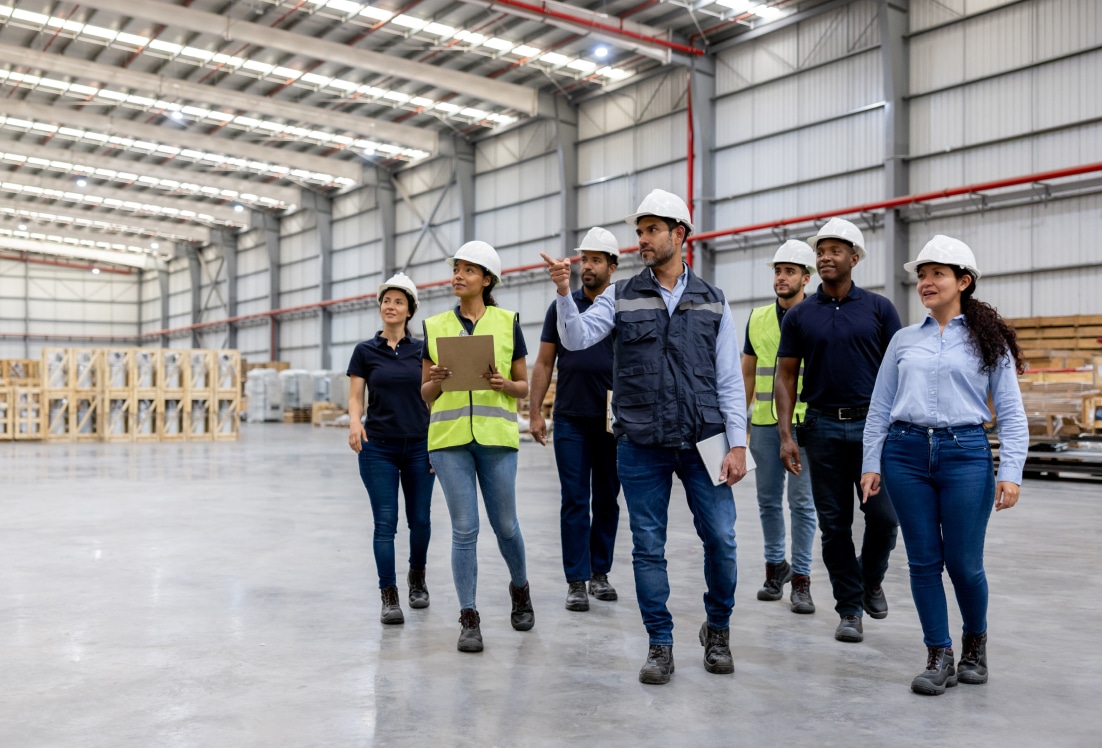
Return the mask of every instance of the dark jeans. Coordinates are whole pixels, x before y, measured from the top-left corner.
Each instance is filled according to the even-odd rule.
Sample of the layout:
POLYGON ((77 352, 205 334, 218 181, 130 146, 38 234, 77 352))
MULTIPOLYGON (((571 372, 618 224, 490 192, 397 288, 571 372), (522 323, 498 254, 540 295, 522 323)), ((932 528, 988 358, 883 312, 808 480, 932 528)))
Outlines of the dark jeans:
POLYGON ((371 438, 362 444, 359 460, 361 478, 369 494, 374 522, 373 549, 378 572, 380 589, 396 585, 394 541, 398 520, 398 489, 400 483, 405 501, 405 512, 410 534, 410 568, 424 570, 430 537, 430 508, 435 476, 430 470, 427 448, 427 438, 415 439, 387 439, 371 438))
POLYGON ((942 429, 931 429, 900 423, 892 424, 882 452, 882 485, 887 486, 903 532, 909 564, 912 593, 927 646, 952 647, 942 569, 949 572, 963 621, 963 633, 978 635, 987 632, 988 587, 983 562, 985 534, 995 497, 995 482, 991 449, 982 425, 942 429))
POLYGON ((611 568, 619 517, 618 497, 620 484, 616 468, 616 439, 606 429, 604 418, 577 418, 559 416, 554 419, 554 447, 561 488, 560 526, 564 573, 568 582, 587 581, 594 574, 608 574, 611 568))
POLYGON ((812 492, 821 531, 823 560, 828 571, 836 603, 835 609, 840 616, 853 615, 862 616, 863 586, 878 587, 887 571, 890 552, 895 548, 898 521, 886 488, 862 505, 860 484, 864 419, 841 421, 808 408, 805 422, 797 428, 800 445, 805 448, 811 475, 812 492), (865 529, 860 559, 856 555, 852 534, 855 501, 865 515, 865 529))
POLYGON ((667 606, 670 591, 665 553, 670 496, 674 474, 681 480, 697 534, 703 543, 706 590, 703 598, 709 626, 723 631, 729 628, 737 579, 735 530, 736 510, 731 488, 725 485, 714 486, 706 468, 695 448, 684 449, 637 446, 624 436, 618 439, 618 469, 628 511, 633 540, 633 565, 638 603, 651 645, 673 645, 673 622, 667 606))

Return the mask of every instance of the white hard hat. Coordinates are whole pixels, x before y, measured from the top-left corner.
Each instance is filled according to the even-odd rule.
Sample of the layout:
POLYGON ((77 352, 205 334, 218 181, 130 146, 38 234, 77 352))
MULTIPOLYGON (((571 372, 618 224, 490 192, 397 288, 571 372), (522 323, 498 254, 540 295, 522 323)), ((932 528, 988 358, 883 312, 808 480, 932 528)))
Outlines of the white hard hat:
POLYGON ((909 272, 916 272, 921 265, 929 263, 934 263, 959 267, 970 272, 977 280, 981 275, 976 263, 974 253, 966 244, 959 240, 939 234, 934 236, 923 248, 915 260, 904 264, 904 269, 909 272))
POLYGON ((447 258, 447 263, 453 267, 457 260, 464 260, 478 265, 486 269, 496 280, 499 285, 502 281, 500 257, 494 248, 487 242, 476 240, 463 244, 452 257, 447 258))
POLYGON ((779 263, 785 263, 804 266, 809 274, 815 274, 815 253, 807 242, 793 239, 785 242, 777 251, 768 265, 772 267, 779 263))
POLYGON ((377 294, 380 301, 387 290, 392 289, 402 290, 411 296, 414 305, 418 304, 418 298, 417 289, 411 278, 407 277, 403 272, 398 272, 379 286, 377 294))
POLYGON ((653 216, 674 220, 685 225, 690 233, 694 230, 687 204, 679 197, 669 192, 659 189, 653 189, 643 200, 635 213, 626 217, 626 222, 634 227, 639 219, 646 216, 653 216))
POLYGON ((828 238, 840 239, 851 244, 857 253, 860 259, 864 259, 866 254, 862 232, 852 222, 836 217, 830 219, 819 231, 816 235, 806 241, 814 251, 820 240, 828 238))
POLYGON ((587 233, 575 251, 580 253, 586 251, 602 252, 618 258, 620 253, 619 245, 614 235, 606 229, 599 227, 593 227, 587 233))

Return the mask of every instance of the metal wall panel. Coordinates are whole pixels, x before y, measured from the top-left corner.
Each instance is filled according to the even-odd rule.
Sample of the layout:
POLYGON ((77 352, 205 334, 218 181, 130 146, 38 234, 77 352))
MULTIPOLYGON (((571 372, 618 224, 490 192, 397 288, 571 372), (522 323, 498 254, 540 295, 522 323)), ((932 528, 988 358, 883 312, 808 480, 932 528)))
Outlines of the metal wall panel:
POLYGON ((270 331, 267 325, 238 329, 238 347, 243 357, 251 361, 264 361, 269 360, 270 331))
POLYGON ((556 148, 556 126, 553 120, 540 120, 536 122, 518 127, 496 136, 478 141, 475 145, 475 173, 479 174, 506 166, 544 153, 553 152, 556 148))

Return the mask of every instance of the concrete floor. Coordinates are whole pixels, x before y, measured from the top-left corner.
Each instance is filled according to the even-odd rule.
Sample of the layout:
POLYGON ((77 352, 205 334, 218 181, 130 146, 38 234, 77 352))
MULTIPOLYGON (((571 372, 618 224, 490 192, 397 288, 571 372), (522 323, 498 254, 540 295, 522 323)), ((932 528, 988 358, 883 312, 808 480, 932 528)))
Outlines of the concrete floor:
POLYGON ((369 505, 343 430, 254 423, 237 444, 1 444, 3 520, 0 524, 0 746, 285 746, 422 745, 536 746, 843 745, 1099 746, 1102 729, 1101 575, 1102 483, 1027 481, 1019 507, 993 517, 988 538, 991 683, 981 687, 959 687, 940 697, 916 697, 907 686, 925 662, 920 631, 908 590, 902 544, 885 583, 892 613, 884 622, 867 620, 864 644, 838 644, 828 583, 816 549, 813 590, 820 612, 796 617, 784 603, 760 603, 754 596, 762 578, 761 539, 751 478, 736 489, 741 578, 732 628, 735 676, 708 675, 695 636, 703 616, 701 552, 679 489, 672 505, 669 551, 677 671, 668 687, 642 686, 636 679, 648 643, 634 599, 626 512, 611 579, 621 592, 619 603, 594 602, 589 613, 565 612, 558 532, 558 491, 552 451, 530 443, 522 444, 519 501, 537 621, 533 632, 515 633, 508 624, 507 576, 486 523, 480 547, 479 604, 487 650, 479 656, 456 653, 458 610, 449 572, 449 517, 437 487, 429 565, 430 609, 410 611, 403 627, 380 626, 369 505))

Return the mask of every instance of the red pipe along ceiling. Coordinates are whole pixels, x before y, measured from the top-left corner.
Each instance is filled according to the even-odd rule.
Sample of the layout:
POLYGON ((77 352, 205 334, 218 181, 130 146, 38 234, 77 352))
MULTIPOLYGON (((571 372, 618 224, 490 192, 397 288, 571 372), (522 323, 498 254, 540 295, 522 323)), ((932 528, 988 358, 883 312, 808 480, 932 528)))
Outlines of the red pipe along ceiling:
MULTIPOLYGON (((961 195, 974 194, 990 190, 1093 173, 1102 171, 1102 162, 931 192, 900 197, 882 201, 745 226, 692 235, 685 241, 690 245, 695 242, 782 227, 788 225, 801 224, 836 216, 844 216, 919 204, 961 195)), ((318 309, 376 298, 376 293, 364 294, 238 316, 231 318, 145 333, 139 337, 146 338, 208 328, 266 317, 271 318, 293 313, 318 309)), ((502 270, 502 275, 530 272, 547 266, 540 262, 502 270)), ((417 285, 420 290, 450 285, 450 278, 417 285)), ((621 255, 639 251, 637 246, 621 249, 621 255)), ((576 263, 579 258, 573 257, 569 260, 576 263)))
POLYGON ((599 31, 645 43, 662 47, 686 54, 697 56, 701 56, 705 54, 704 50, 635 32, 624 28, 620 25, 606 24, 549 8, 543 3, 530 3, 519 0, 492 0, 493 3, 523 10, 559 20, 563 20, 599 31))

